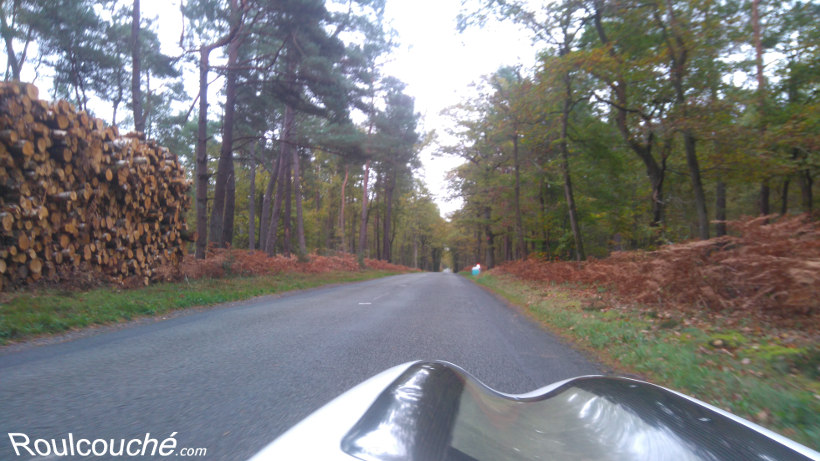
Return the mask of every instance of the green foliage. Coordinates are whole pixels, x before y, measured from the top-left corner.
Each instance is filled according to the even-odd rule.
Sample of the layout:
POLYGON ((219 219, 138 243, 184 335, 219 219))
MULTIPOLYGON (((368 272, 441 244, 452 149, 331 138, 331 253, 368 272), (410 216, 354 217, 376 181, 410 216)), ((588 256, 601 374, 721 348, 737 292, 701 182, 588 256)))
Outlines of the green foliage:
MULTIPOLYGON (((49 67, 52 72, 53 96, 74 102, 80 109, 89 111, 94 108, 90 104, 95 98, 113 105, 113 124, 118 124, 117 111, 123 103, 130 103, 131 25, 131 5, 112 1, 71 0, 43 1, 25 0, 4 3, 3 8, 9 41, 13 47, 16 40, 22 51, 13 55, 21 69, 24 65, 32 42, 36 43, 36 65, 49 67)), ((139 39, 143 56, 142 70, 147 79, 159 84, 160 91, 145 91, 143 105, 150 116, 155 107, 162 113, 162 106, 183 98, 180 84, 175 79, 181 75, 172 59, 160 52, 160 44, 151 22, 145 21, 140 30, 139 39)), ((150 120, 152 128, 166 120, 156 113, 150 120)), ((7 58, 13 57, 7 45, 7 58)))
POLYGON ((403 265, 430 271, 440 271, 445 244, 446 228, 446 223, 440 215, 438 207, 433 201, 432 197, 421 182, 417 181, 413 190, 400 197, 398 206, 397 235, 395 244, 398 250, 396 254, 396 262, 403 265))
POLYGON ((509 140, 512 127, 521 132, 522 188, 520 196, 526 245, 545 258, 572 259, 574 244, 564 196, 560 147, 567 141, 570 174, 586 252, 600 257, 619 249, 650 248, 699 235, 699 199, 716 218, 719 184, 727 191, 725 214, 729 220, 758 212, 760 182, 769 181, 783 212, 810 211, 817 192, 819 129, 817 89, 820 73, 818 41, 817 4, 801 1, 763 2, 763 43, 767 61, 765 105, 761 106, 756 88, 749 5, 741 2, 661 1, 598 2, 569 0, 539 5, 529 2, 484 0, 476 8, 462 11, 461 27, 480 24, 493 16, 528 28, 544 47, 530 75, 504 68, 485 78, 478 97, 450 109, 459 142, 442 148, 442 153, 461 156, 467 162, 451 172, 451 192, 465 200, 464 211, 453 216, 453 226, 474 239, 460 239, 460 253, 479 259, 492 252, 495 262, 520 257, 506 251, 507 241, 519 238, 511 232, 513 203, 512 156, 509 140), (569 93, 572 100, 567 137, 561 137, 562 103, 569 93), (704 195, 700 199, 693 179, 697 171, 702 179, 704 195), (517 80, 519 94, 508 85, 517 80))

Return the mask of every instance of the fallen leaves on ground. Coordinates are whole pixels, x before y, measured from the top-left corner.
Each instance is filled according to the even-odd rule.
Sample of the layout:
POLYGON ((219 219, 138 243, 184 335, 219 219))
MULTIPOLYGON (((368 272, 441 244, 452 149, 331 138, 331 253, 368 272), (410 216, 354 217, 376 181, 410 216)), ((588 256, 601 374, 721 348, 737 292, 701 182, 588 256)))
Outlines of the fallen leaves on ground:
MULTIPOLYGON (((235 249, 210 249, 204 260, 195 259, 192 255, 188 255, 181 264, 178 271, 170 268, 165 268, 162 278, 171 279, 186 277, 190 279, 209 278, 218 278, 230 275, 261 275, 287 272, 306 273, 318 273, 338 271, 352 272, 361 271, 355 255, 345 254, 326 256, 311 254, 306 261, 301 261, 295 256, 286 257, 282 255, 268 256, 265 252, 235 249)), ((377 260, 365 259, 366 269, 405 272, 414 269, 377 260)))
POLYGON ((533 259, 505 264, 493 270, 531 281, 580 284, 604 289, 617 301, 641 304, 662 310, 691 311, 718 313, 734 320, 750 316, 759 320, 816 332, 820 329, 820 225, 805 214, 794 217, 765 217, 728 222, 732 235, 701 241, 695 241, 665 246, 656 251, 617 252, 605 259, 582 262, 549 262, 533 259))

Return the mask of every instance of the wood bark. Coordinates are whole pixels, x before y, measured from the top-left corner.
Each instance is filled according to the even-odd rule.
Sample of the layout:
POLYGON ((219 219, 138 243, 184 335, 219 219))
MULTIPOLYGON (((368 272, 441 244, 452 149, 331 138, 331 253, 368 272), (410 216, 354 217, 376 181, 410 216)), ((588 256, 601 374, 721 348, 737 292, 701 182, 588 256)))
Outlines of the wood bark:
POLYGON ((271 165, 269 171, 269 178, 263 198, 262 209, 260 220, 259 244, 258 248, 263 251, 266 251, 266 244, 271 213, 274 190, 278 173, 278 167, 281 156, 271 161, 271 165))
POLYGON ((225 206, 223 218, 223 245, 232 245, 234 232, 235 206, 236 183, 235 166, 233 159, 228 165, 228 175, 225 202, 225 206))
MULTIPOLYGON (((376 206, 374 217, 374 236, 375 254, 377 260, 382 260, 382 252, 381 245, 382 241, 381 236, 381 212, 382 206, 376 206)), ((378 176, 377 185, 382 181, 382 176, 380 173, 378 176)), ((379 196, 376 196, 377 205, 379 196)))
MULTIPOLYGON (((7 61, 12 72, 12 78, 15 82, 20 80, 20 72, 21 64, 14 50, 13 41, 13 35, 3 11, 0 11, 0 30, 6 46, 7 56, 7 61)), ((2 1, 0 1, 0 5, 2 5, 2 1)))
POLYGON ((293 149, 293 183, 296 211, 296 219, 298 252, 297 255, 300 261, 305 261, 307 257, 307 253, 305 237, 303 214, 303 209, 301 185, 301 171, 298 152, 296 149, 293 149))
POLYGON ((699 238, 703 240, 709 239, 709 224, 708 215, 706 207, 706 199, 701 177, 698 159, 696 153, 696 140, 692 130, 686 129, 683 134, 688 167, 695 197, 695 204, 698 221, 699 238))
POLYGON ((761 216, 766 216, 771 214, 770 203, 770 187, 768 179, 763 179, 765 180, 761 183, 759 199, 759 210, 761 216))
POLYGON ((360 264, 363 264, 363 260, 366 255, 367 247, 367 232, 368 210, 368 182, 371 162, 369 158, 365 163, 363 181, 362 205, 360 226, 359 233, 358 258, 360 264))
POLYGON ((383 252, 382 256, 385 261, 392 262, 392 240, 391 236, 393 195, 395 187, 396 175, 395 170, 390 170, 385 175, 385 211, 383 221, 384 230, 383 231, 383 252))
POLYGON ((197 235, 196 240, 195 253, 196 259, 204 259, 206 254, 208 225, 207 204, 209 174, 207 162, 207 112, 208 108, 207 95, 208 87, 209 55, 215 49, 221 47, 230 42, 238 31, 238 27, 232 27, 231 31, 225 36, 213 43, 200 47, 199 72, 199 105, 197 141, 195 153, 196 161, 195 165, 196 191, 196 229, 197 235))
POLYGON ((163 265, 177 266, 182 259, 186 242, 193 239, 183 219, 190 204, 188 179, 176 156, 138 132, 120 136, 118 130, 63 101, 51 104, 38 100, 38 90, 33 85, 4 83, 0 85, 0 182, 3 192, 0 196, 0 289, 28 284, 44 279, 51 281, 70 280, 73 273, 90 273, 97 278, 119 282, 132 278, 146 284, 158 276, 157 269, 163 265))
MULTIPOLYGON (((661 162, 657 161, 653 153, 655 138, 654 128, 649 124, 643 142, 633 137, 628 124, 628 109, 627 82, 621 75, 608 82, 615 99, 614 104, 610 104, 615 110, 615 118, 616 125, 623 139, 644 164, 650 183, 652 191, 652 219, 650 226, 659 227, 663 225, 664 215, 663 187, 665 178, 666 162, 665 156, 661 158, 661 162)), ((594 25, 599 39, 603 45, 608 47, 610 56, 619 60, 618 56, 603 27, 602 14, 603 0, 594 0, 595 10, 593 15, 594 25)))
POLYGON ((141 86, 141 44, 139 36, 140 32, 140 22, 141 18, 140 9, 140 0, 133 0, 130 44, 132 61, 132 79, 131 84, 133 117, 136 132, 144 132, 146 118, 143 110, 141 86))
MULTIPOLYGON (((561 139, 559 143, 559 147, 562 158, 561 164, 564 182, 564 189, 565 199, 567 203, 571 229, 573 234, 576 252, 576 258, 579 262, 585 260, 585 254, 572 186, 569 161, 568 135, 569 119, 573 101, 573 94, 571 77, 568 71, 563 74, 564 94, 562 105, 561 130, 561 139)), ((562 50, 562 55, 567 55, 569 46, 567 43, 562 50)))
POLYGON ((340 210, 339 221, 339 228, 338 232, 339 234, 340 248, 339 248, 342 253, 346 253, 347 251, 345 232, 345 226, 346 228, 345 220, 346 214, 345 210, 346 202, 346 189, 349 177, 349 166, 345 164, 345 173, 341 188, 340 210))
POLYGON ((216 247, 224 247, 229 241, 225 238, 226 208, 234 208, 226 203, 227 189, 232 178, 233 162, 233 134, 236 94, 237 72, 236 68, 240 43, 238 34, 228 45, 228 57, 225 92, 225 104, 223 120, 223 128, 222 141, 215 182, 209 229, 209 242, 216 247))
MULTIPOLYGON (((765 110, 766 88, 763 64, 763 55, 759 9, 759 0, 752 0, 752 25, 755 54, 756 71, 757 85, 759 129, 762 134, 765 130, 765 124, 763 120, 765 110)), ((759 201, 760 215, 765 216, 770 214, 770 187, 768 178, 764 178, 761 184, 759 201)))
POLYGON ((286 257, 290 257, 292 253, 292 168, 292 160, 289 156, 287 159, 287 167, 285 177, 285 195, 283 199, 284 212, 283 215, 283 255, 286 257))
POLYGON ((196 189, 196 238, 195 255, 196 259, 204 259, 206 255, 207 237, 207 203, 209 175, 207 161, 207 113, 208 107, 207 98, 209 59, 209 54, 214 47, 203 47, 200 51, 199 74, 199 102, 198 133, 195 154, 196 160, 195 167, 196 189))
POLYGON ((788 200, 790 184, 790 178, 786 177, 783 181, 782 185, 781 194, 781 206, 780 215, 785 215, 788 211, 788 200))
POLYGON ((255 222, 256 203, 255 200, 256 194, 255 190, 256 176, 256 157, 255 157, 257 145, 255 142, 252 147, 251 154, 249 159, 250 167, 249 187, 250 191, 249 198, 249 226, 248 230, 249 234, 249 243, 248 247, 250 251, 255 249, 255 231, 256 227, 255 222))
POLYGON ((276 191, 273 202, 273 208, 266 241, 266 251, 269 256, 275 255, 276 249, 276 239, 283 199, 285 194, 286 178, 291 148, 290 139, 295 117, 295 112, 293 107, 288 103, 285 108, 281 138, 281 143, 280 158, 278 163, 277 184, 276 191))
MULTIPOLYGON (((670 79, 675 92, 675 105, 680 108, 683 117, 686 121, 689 115, 687 98, 684 89, 684 81, 687 71, 689 52, 685 41, 681 36, 673 7, 667 0, 667 14, 669 18, 669 25, 668 29, 656 9, 656 21, 661 25, 665 32, 665 36, 670 63, 670 79)), ((681 131, 684 141, 684 146, 689 174, 692 185, 698 222, 698 230, 699 238, 705 240, 709 238, 709 223, 705 196, 696 149, 696 136, 691 128, 685 128, 681 131)))
POLYGON ((570 225, 573 235, 576 252, 576 260, 581 261, 585 260, 585 253, 575 204, 572 184, 568 157, 566 150, 565 141, 563 141, 562 154, 562 170, 564 182, 564 195, 568 205, 570 225))

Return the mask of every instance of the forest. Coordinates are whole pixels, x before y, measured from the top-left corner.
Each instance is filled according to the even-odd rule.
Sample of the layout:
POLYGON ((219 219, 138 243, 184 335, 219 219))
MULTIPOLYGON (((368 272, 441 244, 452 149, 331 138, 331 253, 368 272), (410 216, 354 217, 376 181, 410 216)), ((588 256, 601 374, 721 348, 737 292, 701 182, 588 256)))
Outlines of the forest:
POLYGON ((187 221, 195 236, 190 249, 192 257, 204 258, 210 246, 257 250, 306 260, 312 255, 348 253, 436 272, 447 266, 457 271, 479 262, 486 267, 530 257, 552 260, 582 260, 619 250, 656 248, 667 243, 726 235, 726 222, 743 216, 812 213, 820 169, 818 84, 820 80, 820 5, 814 2, 755 0, 561 0, 542 2, 487 0, 463 2, 458 29, 480 27, 488 21, 510 21, 529 31, 540 50, 536 62, 501 68, 477 82, 475 96, 447 110, 450 132, 420 132, 419 114, 400 76, 385 75, 381 67, 400 39, 384 20, 385 0, 293 0, 285 2, 246 0, 180 1, 179 55, 163 55, 157 20, 141 12, 140 0, 7 0, 0 2, 6 81, 28 81, 122 131, 138 131, 178 156, 192 185, 187 221), (448 174, 451 195, 464 204, 445 220, 420 176, 420 152, 426 148, 464 161, 448 174), (186 90, 185 82, 198 82, 197 91, 186 90))
POLYGON ((305 259, 311 253, 350 253, 431 270, 440 269, 445 222, 417 173, 419 148, 426 140, 417 128, 419 116, 403 82, 380 71, 381 64, 395 42, 384 22, 384 0, 262 2, 247 0, 179 2, 182 31, 178 45, 184 52, 176 57, 163 54, 156 21, 141 14, 140 1, 16 1, 2 2, 2 33, 6 49, 6 80, 19 80, 33 74, 38 86, 50 85, 49 97, 69 101, 76 109, 105 119, 113 127, 140 132, 180 157, 192 182, 193 206, 186 219, 196 236, 192 251, 196 258, 204 258, 209 246, 253 249, 305 259), (194 95, 185 89, 186 79, 200 83, 194 95))
POLYGON ((464 199, 465 206, 452 217, 450 247, 462 265, 481 260, 486 267, 531 256, 552 260, 582 260, 589 256, 602 257, 615 250, 652 249, 673 242, 726 235, 726 222, 744 217, 812 213, 820 161, 818 154, 820 61, 819 5, 815 2, 749 0, 557 1, 532 9, 534 2, 486 0, 460 17, 460 28, 476 27, 493 18, 515 22, 528 29, 543 51, 530 72, 520 68, 503 68, 482 80, 479 95, 449 111, 456 124, 455 142, 444 150, 466 160, 451 176, 452 193, 464 199))

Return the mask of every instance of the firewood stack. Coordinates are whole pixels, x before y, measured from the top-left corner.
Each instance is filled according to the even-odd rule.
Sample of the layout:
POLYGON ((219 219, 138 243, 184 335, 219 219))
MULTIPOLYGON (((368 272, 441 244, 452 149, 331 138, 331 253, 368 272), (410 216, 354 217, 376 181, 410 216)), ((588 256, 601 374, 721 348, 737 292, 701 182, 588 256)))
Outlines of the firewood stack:
POLYGON ((85 111, 78 112, 67 102, 48 103, 38 99, 38 90, 34 85, 19 83, 0 83, 0 290, 23 285, 43 279, 54 281, 70 281, 74 274, 98 273, 108 280, 117 281, 137 277, 147 285, 160 265, 177 265, 183 257, 185 242, 191 240, 184 217, 190 205, 189 182, 176 156, 153 141, 144 141, 142 134, 131 133, 121 137, 116 127, 106 127, 102 120, 90 117, 85 111))

